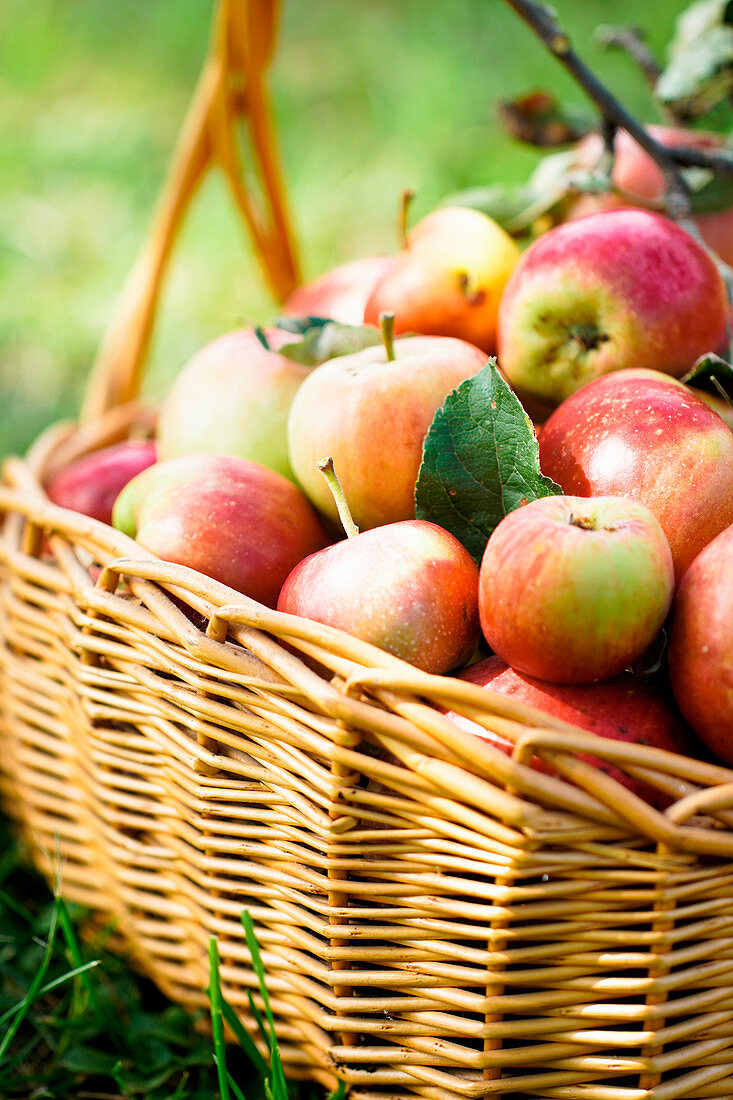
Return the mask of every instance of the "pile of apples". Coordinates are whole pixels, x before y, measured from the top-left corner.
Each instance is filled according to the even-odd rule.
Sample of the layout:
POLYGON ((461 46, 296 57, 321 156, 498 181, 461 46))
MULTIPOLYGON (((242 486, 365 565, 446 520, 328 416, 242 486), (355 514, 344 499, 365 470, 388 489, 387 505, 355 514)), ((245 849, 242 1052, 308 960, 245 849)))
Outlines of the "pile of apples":
MULTIPOLYGON (((397 255, 357 258, 296 291, 272 327, 226 333, 199 351, 185 366, 162 402, 154 441, 123 443, 88 456, 57 474, 47 487, 51 500, 117 526, 163 559, 192 567, 269 606, 340 628, 432 673, 464 676, 594 732, 696 755, 710 750, 733 766, 733 433, 723 404, 680 381, 703 355, 726 352, 731 312, 720 268, 702 242, 660 213, 618 204, 610 194, 541 233, 525 251, 490 217, 474 209, 446 206, 415 224, 397 255), (471 407, 473 388, 486 372, 496 372, 529 431, 516 448, 516 470, 534 467, 541 490, 505 512, 477 556, 450 530, 416 511, 416 488, 431 426, 457 390, 471 407)), ((653 163, 625 136, 619 144, 615 173, 641 179, 640 194, 660 186, 653 163)), ((453 483, 447 475, 439 484, 436 516, 456 511, 471 524, 470 476, 453 483)), ((478 412, 469 412, 460 427, 470 449, 478 412)), ((481 487, 502 502, 505 483, 481 487)), ((641 793, 656 805, 659 792, 644 788, 641 793)), ((579 161, 590 156, 587 139, 578 150, 579 161)))

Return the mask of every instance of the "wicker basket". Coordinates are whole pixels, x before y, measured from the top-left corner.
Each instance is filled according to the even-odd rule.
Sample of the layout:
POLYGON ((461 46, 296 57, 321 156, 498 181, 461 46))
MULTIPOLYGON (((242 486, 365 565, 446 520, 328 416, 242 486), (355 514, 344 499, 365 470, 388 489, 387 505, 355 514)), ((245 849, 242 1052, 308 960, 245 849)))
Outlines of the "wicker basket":
MULTIPOLYGON (((46 477, 75 456, 150 427, 151 414, 134 400, 159 280, 191 172, 183 171, 212 121, 200 104, 212 66, 199 90, 196 127, 189 122, 149 248, 92 378, 83 423, 49 429, 24 460, 7 459, 0 494, 1 726, 0 785, 4 806, 30 840, 39 865, 65 892, 113 924, 130 955, 171 998, 192 1007, 206 1004, 209 936, 219 939, 224 994, 253 1030, 246 994, 257 989, 239 917, 248 907, 262 948, 286 1071, 330 1085, 342 1077, 358 1098, 551 1097, 566 1100, 696 1100, 733 1097, 733 771, 643 746, 599 740, 453 678, 429 676, 337 631, 271 611, 190 570, 160 562, 134 542, 104 525, 51 505, 41 488, 46 477), (590 752, 668 794, 672 805, 662 814, 579 757, 590 752), (505 735, 517 746, 512 758, 456 727, 438 709, 447 706, 505 735), (528 766, 536 753, 551 765, 552 776, 528 766)), ((283 294, 296 275, 283 215, 260 254, 277 256, 269 275, 283 294)), ((234 2, 224 6, 212 57, 230 59, 234 2)), ((262 73, 267 51, 244 50, 243 72, 263 92, 262 73)), ((275 158, 266 156, 274 210, 280 200, 275 158)), ((272 34, 271 4, 250 5, 272 34)))

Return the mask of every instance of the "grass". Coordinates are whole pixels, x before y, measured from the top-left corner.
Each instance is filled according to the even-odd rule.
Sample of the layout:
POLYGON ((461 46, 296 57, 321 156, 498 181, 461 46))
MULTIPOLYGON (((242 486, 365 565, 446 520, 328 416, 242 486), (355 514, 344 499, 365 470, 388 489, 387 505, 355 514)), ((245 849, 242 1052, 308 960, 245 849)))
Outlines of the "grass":
MULTIPOLYGON (((0 24, 0 454, 23 450, 47 423, 76 411, 96 346, 143 237, 176 133, 205 51, 212 0, 131 0, 112 6, 105 0, 2 0, 0 24)), ((522 181, 536 164, 537 153, 510 142, 497 128, 493 103, 536 86, 551 87, 570 103, 583 104, 582 95, 500 0, 358 0, 287 0, 273 83, 285 170, 307 277, 347 258, 396 248, 396 208, 403 187, 416 188, 413 216, 418 217, 456 189, 498 181, 522 181)), ((52 894, 26 864, 23 852, 0 819, 0 1095, 9 1098, 131 1097, 143 1100, 210 1100, 214 1097, 284 1100, 289 1092, 274 1054, 272 1074, 239 1027, 240 1049, 223 1046, 223 1020, 237 1030, 237 1020, 218 994, 216 945, 211 950, 213 1041, 190 1018, 97 942, 80 939, 77 930, 85 915, 52 894)), ((151 395, 161 391, 189 355, 206 340, 230 328, 275 314, 220 179, 212 177, 197 200, 182 236, 158 323, 147 383, 151 395)), ((583 55, 643 118, 656 117, 642 81, 626 59, 602 53, 591 33, 600 20, 635 22, 640 13, 637 0, 560 0, 558 13, 583 55)), ((652 46, 660 53, 684 0, 650 0, 642 7, 652 46)), ((265 1015, 259 1023, 269 1046, 273 1027, 264 990, 265 1015)))
POLYGON ((29 870, 21 845, 0 818, 0 1028, 0 1095, 6 1100, 83 1100, 127 1098, 134 1100, 250 1100, 316 1100, 311 1089, 286 1082, 279 1056, 263 966, 249 913, 241 916, 265 1008, 265 1020, 252 1000, 253 1011, 270 1054, 269 1066, 222 995, 216 940, 211 940, 209 991, 211 1035, 202 1032, 203 1014, 193 1016, 167 1002, 152 984, 131 972, 125 961, 105 950, 105 934, 98 932, 92 940, 82 939, 76 929, 88 919, 81 909, 67 905, 58 893, 52 894, 38 875, 29 870), (240 1045, 224 1045, 224 1022, 230 1026, 240 1045))

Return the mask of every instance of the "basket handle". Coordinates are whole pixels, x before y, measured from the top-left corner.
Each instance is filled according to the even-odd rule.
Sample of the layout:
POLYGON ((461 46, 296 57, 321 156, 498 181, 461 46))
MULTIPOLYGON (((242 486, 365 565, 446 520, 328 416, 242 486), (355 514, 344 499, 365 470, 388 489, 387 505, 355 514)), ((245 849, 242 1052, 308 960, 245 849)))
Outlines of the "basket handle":
POLYGON ((213 24, 210 49, 181 129, 151 228, 128 277, 93 364, 79 418, 85 423, 138 396, 166 267, 187 210, 207 171, 215 166, 223 170, 236 205, 246 225, 265 278, 277 301, 282 302, 300 281, 296 248, 285 198, 266 77, 276 42, 281 0, 220 0, 213 24), (251 152, 253 181, 248 184, 237 144, 236 124, 246 120, 245 136, 251 152))

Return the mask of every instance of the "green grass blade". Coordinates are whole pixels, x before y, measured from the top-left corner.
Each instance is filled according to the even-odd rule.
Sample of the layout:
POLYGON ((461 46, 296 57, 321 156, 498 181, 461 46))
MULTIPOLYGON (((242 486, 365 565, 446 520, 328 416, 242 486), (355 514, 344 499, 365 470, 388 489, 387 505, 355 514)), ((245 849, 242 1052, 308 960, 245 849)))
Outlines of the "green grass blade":
MULTIPOLYGON (((275 1023, 266 984, 265 972, 250 912, 245 909, 242 913, 241 918, 249 951, 251 956, 253 968, 258 980, 259 989, 265 1008, 265 1013, 269 1026, 269 1043, 272 1091, 272 1100, 288 1100, 288 1090, 276 1037, 275 1023)), ((268 1082, 265 1082, 266 1092, 268 1088, 268 1082)), ((254 1005, 251 997, 250 1004, 254 1005)))
POLYGON ((247 1100, 245 1095, 234 1080, 230 1073, 227 1072, 228 1083, 234 1094, 235 1100, 247 1100))
POLYGON ((247 995, 251 1012, 254 1018, 260 1034, 264 1042, 269 1048, 270 1042, 270 1038, 263 1018, 257 1005, 254 1000, 252 992, 248 990, 247 995))
POLYGON ((209 957, 210 963, 209 994, 214 1050, 214 1059, 217 1070, 221 1100, 230 1100, 230 1094, 226 1061, 222 1007, 222 999, 219 966, 219 956, 216 938, 212 936, 209 940, 209 957))
MULTIPOLYGON (((93 969, 99 965, 99 960, 93 960, 75 969, 68 972, 47 983, 37 991, 37 998, 42 998, 57 988, 78 976, 82 972, 86 972, 93 969)), ((22 1005, 23 1000, 5 1011, 0 1017, 0 1027, 2 1027, 7 1021, 22 1005)))
POLYGON ((270 1036, 274 1035, 274 1019, 267 989, 265 972, 250 912, 246 909, 242 912, 241 919, 245 933, 247 945, 250 953, 253 968, 258 981, 260 993, 264 1004, 266 1017, 270 1027, 270 1036))
POLYGON ((269 1074, 269 1067, 251 1037, 246 1030, 233 1007, 222 997, 222 1011, 225 1022, 229 1025, 239 1044, 252 1063, 259 1077, 264 1078, 269 1074))
POLYGON ((346 1082, 340 1079, 335 1090, 332 1091, 327 1098, 327 1100, 346 1100, 346 1082))
POLYGON ((23 1020, 37 998, 53 955, 58 927, 58 908, 54 907, 52 914, 45 950, 38 970, 28 989, 25 997, 18 1007, 12 1020, 0 1043, 0 1064, 23 1020))

